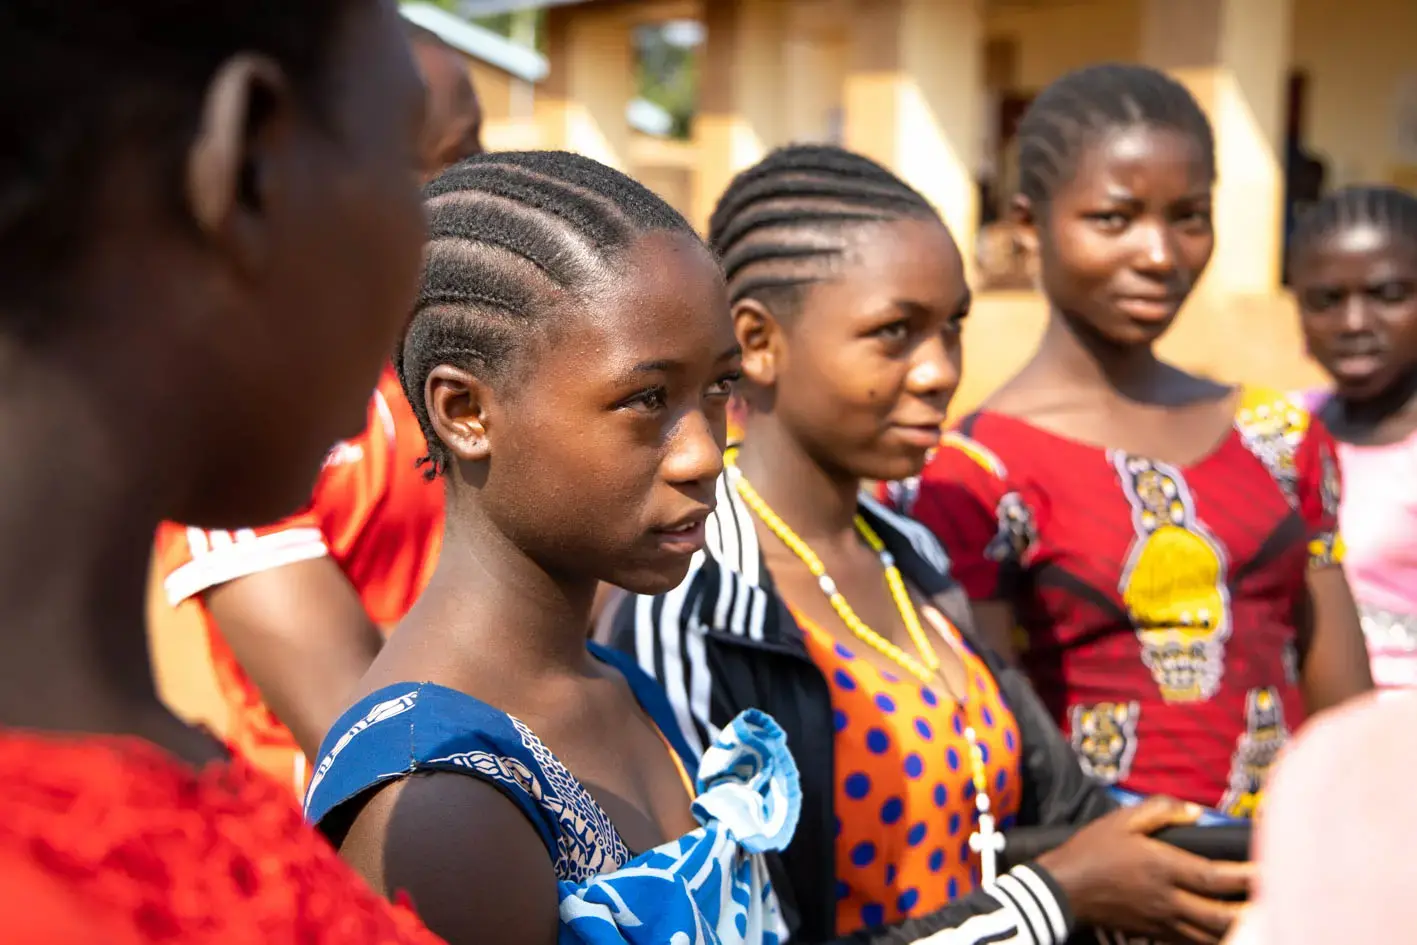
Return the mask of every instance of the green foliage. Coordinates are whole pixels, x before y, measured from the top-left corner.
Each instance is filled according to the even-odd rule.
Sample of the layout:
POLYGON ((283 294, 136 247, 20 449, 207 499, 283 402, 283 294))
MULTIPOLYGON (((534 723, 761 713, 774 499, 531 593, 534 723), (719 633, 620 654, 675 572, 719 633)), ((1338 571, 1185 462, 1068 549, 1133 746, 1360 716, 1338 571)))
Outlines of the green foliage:
MULTIPOLYGON (((655 25, 638 28, 635 38, 637 94, 667 111, 673 118, 672 137, 688 139, 697 103, 699 76, 699 58, 696 50, 682 47, 667 41, 663 30, 655 25)), ((540 53, 546 53, 545 9, 541 9, 474 17, 469 21, 488 30, 521 42, 533 42, 540 53)), ((461 0, 429 0, 438 6, 460 16, 461 0)))
POLYGON ((675 45, 667 41, 662 30, 652 25, 637 30, 635 45, 637 53, 636 76, 638 95, 664 109, 674 118, 671 133, 674 138, 687 139, 690 135, 693 117, 697 106, 699 74, 699 60, 695 50, 675 45))

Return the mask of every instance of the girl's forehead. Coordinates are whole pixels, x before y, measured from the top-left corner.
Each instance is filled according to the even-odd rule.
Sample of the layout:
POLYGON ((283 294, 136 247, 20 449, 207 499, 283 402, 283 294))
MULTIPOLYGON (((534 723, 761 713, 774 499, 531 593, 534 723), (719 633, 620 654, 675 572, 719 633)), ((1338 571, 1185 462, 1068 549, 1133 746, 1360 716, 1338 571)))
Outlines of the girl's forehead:
POLYGON ((1112 128, 1091 137, 1080 145, 1074 175, 1060 182, 1059 190, 1065 190, 1069 187, 1092 187, 1110 179, 1123 178, 1139 179, 1163 176, 1179 176, 1193 182, 1202 177, 1208 184, 1210 173, 1201 142, 1182 130, 1142 123, 1112 128))

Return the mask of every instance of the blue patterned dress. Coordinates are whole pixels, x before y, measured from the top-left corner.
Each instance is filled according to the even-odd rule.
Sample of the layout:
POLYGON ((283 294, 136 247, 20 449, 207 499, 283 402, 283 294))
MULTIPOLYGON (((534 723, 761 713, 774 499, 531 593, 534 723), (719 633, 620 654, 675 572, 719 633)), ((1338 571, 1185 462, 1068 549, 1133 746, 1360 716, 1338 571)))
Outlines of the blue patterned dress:
POLYGON ((463 693, 430 683, 404 683, 385 687, 359 701, 344 714, 327 737, 306 800, 306 817, 318 825, 343 805, 377 787, 418 771, 462 773, 488 782, 519 807, 538 831, 559 881, 561 942, 594 945, 713 945, 719 943, 779 945, 786 934, 762 854, 787 846, 801 810, 798 777, 781 731, 769 716, 749 709, 724 728, 701 759, 695 759, 683 741, 667 700, 655 683, 624 656, 592 646, 595 656, 619 670, 697 784, 692 809, 700 829, 637 856, 629 851, 607 815, 580 782, 521 721, 463 693))

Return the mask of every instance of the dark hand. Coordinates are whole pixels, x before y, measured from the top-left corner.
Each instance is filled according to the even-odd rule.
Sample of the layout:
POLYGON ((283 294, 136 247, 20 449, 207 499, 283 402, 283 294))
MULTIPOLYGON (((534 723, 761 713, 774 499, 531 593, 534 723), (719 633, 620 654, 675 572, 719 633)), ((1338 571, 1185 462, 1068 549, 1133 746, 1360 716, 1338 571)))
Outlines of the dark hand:
POLYGON ((1200 812, 1197 807, 1166 797, 1152 797, 1135 807, 1116 811, 1079 830, 1066 844, 1039 857, 1038 862, 1064 888, 1079 924, 1112 929, 1161 941, 1210 944, 1219 942, 1244 904, 1221 901, 1218 897, 1246 895, 1253 867, 1247 863, 1211 861, 1152 838, 1148 835, 1167 827, 1194 823, 1200 812))

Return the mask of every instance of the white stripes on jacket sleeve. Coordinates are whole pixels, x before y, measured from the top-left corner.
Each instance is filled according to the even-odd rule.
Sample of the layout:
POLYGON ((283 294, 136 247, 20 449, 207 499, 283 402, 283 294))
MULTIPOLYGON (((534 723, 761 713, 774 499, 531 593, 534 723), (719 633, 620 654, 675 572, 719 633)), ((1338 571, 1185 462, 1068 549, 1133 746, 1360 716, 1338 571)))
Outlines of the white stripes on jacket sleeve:
POLYGON ((636 597, 634 605, 635 656, 640 667, 662 684, 688 746, 700 753, 717 738, 719 726, 712 717, 712 676, 708 662, 703 615, 708 616, 712 626, 755 641, 762 641, 772 602, 769 593, 760 587, 761 553, 751 515, 725 477, 719 479, 717 509, 706 524, 708 550, 695 555, 688 574, 678 587, 657 597, 636 597))
POLYGON ((1062 945, 1069 933, 1063 910, 1047 883, 1026 865, 1019 865, 999 877, 996 885, 984 891, 1000 905, 996 910, 975 915, 957 927, 942 930, 917 941, 913 945, 1036 945, 1062 945))
POLYGON ((678 587, 659 597, 637 596, 634 600, 634 630, 636 661, 643 670, 662 685, 686 743, 699 756, 717 736, 718 730, 710 717, 711 681, 702 630, 697 615, 697 599, 702 590, 703 552, 696 555, 689 576, 678 587))

